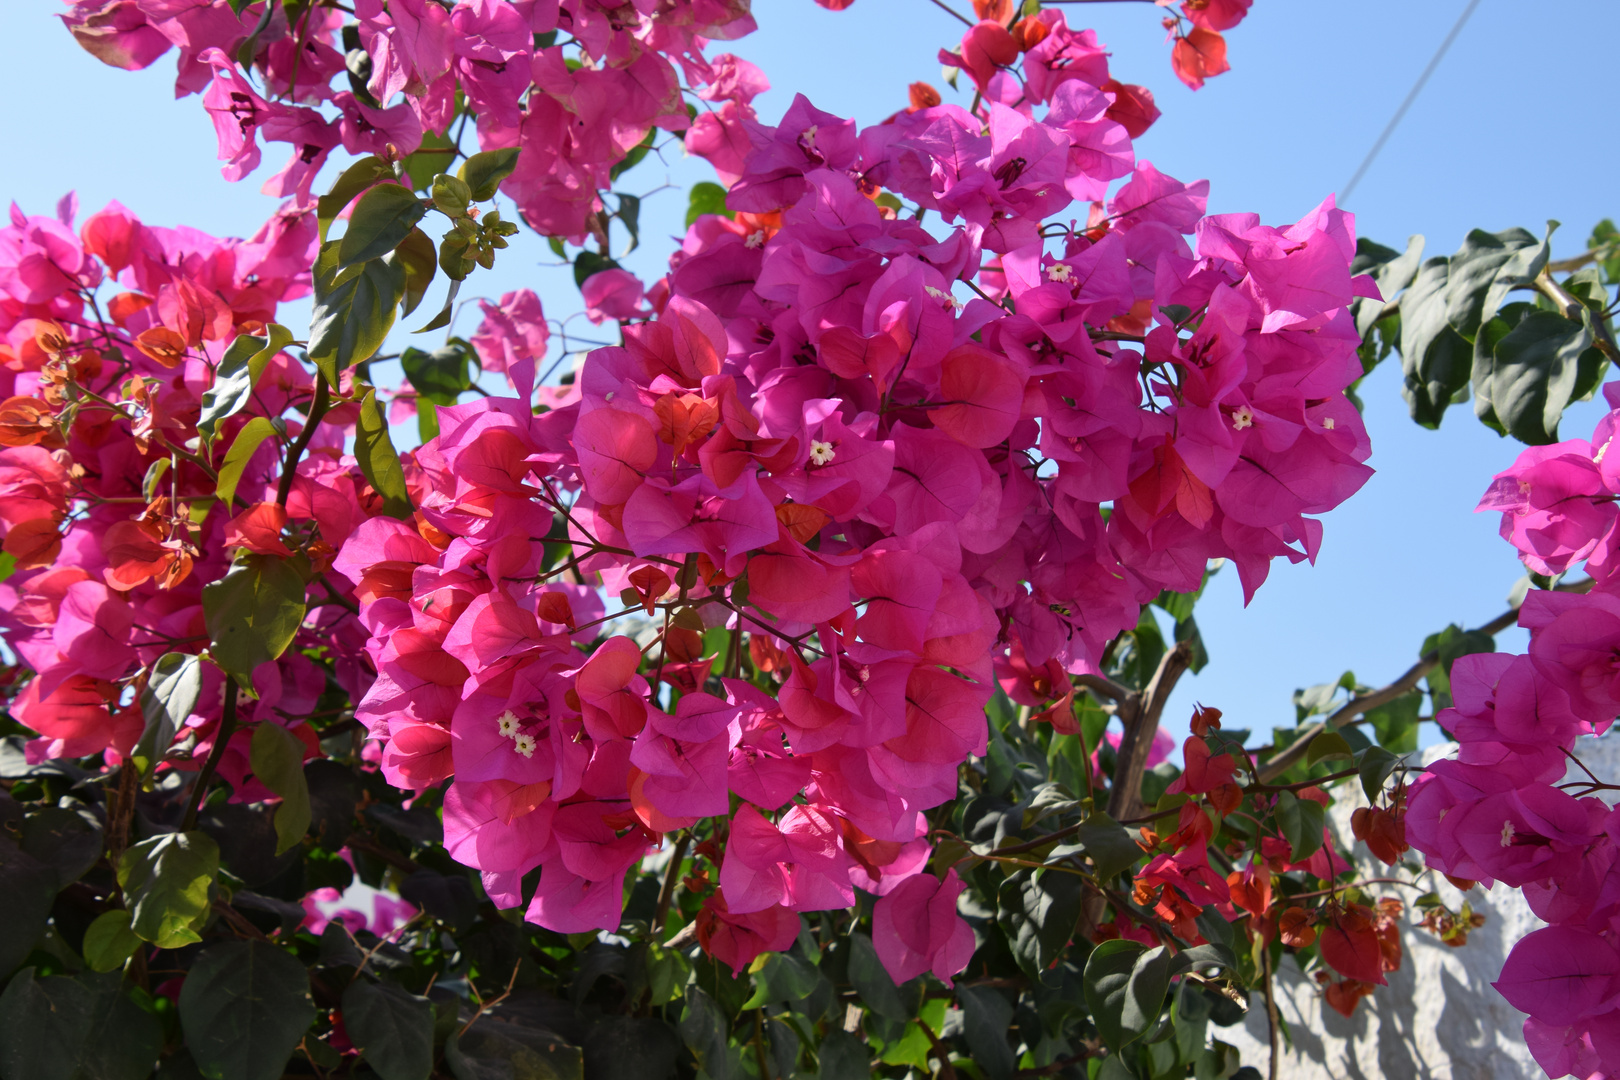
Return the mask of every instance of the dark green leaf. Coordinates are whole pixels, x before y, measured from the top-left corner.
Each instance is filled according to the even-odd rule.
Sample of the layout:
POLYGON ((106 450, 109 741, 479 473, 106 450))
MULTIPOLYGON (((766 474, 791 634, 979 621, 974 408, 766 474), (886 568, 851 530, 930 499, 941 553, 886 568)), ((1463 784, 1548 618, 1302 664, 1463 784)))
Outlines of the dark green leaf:
POLYGON ((1185 619, 1176 621, 1173 632, 1176 643, 1186 643, 1191 651, 1189 670, 1196 675, 1209 663, 1208 653, 1195 619, 1190 615, 1185 619))
POLYGON ((140 944, 140 939, 131 928, 132 917, 129 911, 120 908, 107 911, 96 918, 87 929, 83 940, 82 953, 88 965, 96 972, 109 972, 122 967, 140 944))
POLYGON ((215 374, 214 385, 204 392, 198 428, 208 439, 216 436, 219 422, 241 411, 251 399, 252 391, 270 359, 294 339, 292 332, 280 324, 271 324, 265 338, 242 335, 235 339, 224 355, 215 374))
POLYGON ((1112 939, 1099 944, 1092 952, 1085 966, 1083 978, 1084 995, 1092 1020, 1104 1042, 1116 1052, 1140 1032, 1128 1035, 1124 1025, 1124 1009, 1134 969, 1146 950, 1140 943, 1122 939, 1112 939))
POLYGON ((356 436, 355 454, 365 478, 384 500, 383 513, 406 520, 414 512, 398 452, 393 446, 386 421, 376 401, 375 390, 368 390, 360 405, 356 436))
POLYGON ((240 687, 251 687, 253 671, 260 664, 279 658, 293 639, 305 615, 305 584, 301 575, 283 557, 251 553, 239 559, 224 578, 203 587, 203 604, 206 626, 211 637, 210 656, 224 671, 236 677, 240 687))
POLYGON ((0 996, 0 1076, 7 1080, 73 1080, 78 1071, 91 1033, 94 995, 84 984, 60 975, 36 980, 32 966, 17 973, 0 996))
POLYGON ((210 946, 199 955, 182 986, 178 1009, 189 1050, 203 1075, 213 1080, 277 1080, 317 1014, 309 993, 308 974, 303 965, 279 947, 261 941, 233 941, 210 946))
POLYGON ((23 851, 8 839, 0 834, 0 912, 5 913, 0 920, 0 979, 24 961, 44 932, 58 888, 57 874, 54 869, 23 851))
POLYGON ((420 304, 437 273, 437 251, 432 241, 419 227, 412 230, 388 258, 404 270, 404 288, 401 301, 401 316, 406 317, 412 314, 420 304))
POLYGON ((1032 978, 1038 978, 1067 947, 1081 913, 1084 897, 1084 882, 1078 875, 1051 870, 1021 871, 1003 882, 998 893, 998 918, 1020 967, 1032 978))
POLYGON ((1014 1008, 1001 993, 990 987, 962 985, 956 988, 957 999, 963 1011, 964 1035, 973 1060, 980 1068, 988 1080, 1010 1080, 1017 1070, 1017 1059, 1007 1037, 1012 1025, 1014 1008))
POLYGON ((866 1048, 862 1042, 854 1036, 840 1029, 834 1029, 823 1038, 819 1050, 820 1067, 819 1080, 870 1080, 872 1073, 872 1065, 866 1048))
POLYGON ((424 132, 420 147, 405 159, 404 164, 407 176, 413 189, 420 191, 429 188, 434 177, 443 171, 454 158, 454 142, 446 136, 429 130, 424 132))
POLYGON ((202 670, 200 658, 192 654, 167 652, 153 663, 147 682, 139 697, 144 719, 143 733, 132 755, 135 764, 146 777, 168 748, 187 718, 196 707, 201 692, 202 670))
POLYGON ((1323 760, 1332 759, 1349 759, 1353 756, 1351 748, 1343 735, 1332 731, 1324 731, 1313 739, 1307 749, 1307 765, 1314 765, 1323 760))
POLYGON ((194 926, 205 920, 209 907, 209 888, 219 872, 219 849, 215 841, 202 831, 162 834, 128 848, 120 859, 117 877, 133 917, 131 928, 136 935, 162 948, 172 949, 202 940, 194 926))
POLYGON ((729 1044, 729 1022, 709 995, 696 986, 688 986, 684 1011, 679 1024, 680 1035, 702 1070, 712 1080, 730 1080, 744 1075, 739 1055, 729 1044))
POLYGON ((638 247, 640 242, 639 219, 641 203, 639 197, 629 194, 616 192, 615 194, 619 200, 619 208, 615 216, 623 223, 630 236, 630 244, 623 253, 627 255, 638 247))
MULTIPOLYGON (((1493 234, 1477 229, 1470 231, 1459 250, 1450 260, 1446 291, 1446 318, 1454 330, 1469 340, 1473 340, 1482 322, 1494 315, 1508 289, 1531 280, 1547 261, 1548 241, 1538 242, 1532 234, 1520 227, 1493 234)), ((1548 239, 1556 223, 1549 223, 1548 239)))
POLYGON ((20 841, 23 851, 56 870, 59 889, 75 881, 99 861, 103 852, 103 840, 100 826, 73 810, 58 806, 48 806, 29 814, 22 825, 20 841))
POLYGON ((1325 821, 1325 810, 1320 804, 1308 799, 1302 799, 1287 790, 1277 794, 1276 817, 1279 830, 1291 848, 1290 861, 1299 862, 1308 858, 1322 846, 1325 821))
POLYGON ((1376 801, 1383 788, 1385 782, 1401 759, 1396 754, 1385 748, 1374 746, 1362 751, 1357 757, 1356 762, 1362 785, 1369 802, 1376 801))
POLYGON ((514 172, 518 164, 519 148, 513 147, 477 153, 462 163, 457 175, 466 182, 475 201, 486 201, 494 197, 500 183, 514 172))
POLYGON ((736 216, 726 205, 727 191, 720 185, 706 180, 693 185, 689 195, 689 203, 685 221, 688 229, 694 224, 699 216, 706 214, 716 214, 730 219, 736 216))
POLYGON ((407 378, 422 398, 439 405, 454 405, 458 395, 472 386, 471 365, 468 349, 462 344, 452 344, 432 352, 408 347, 401 353, 401 363, 407 378))
POLYGON ((909 1020, 912 1011, 905 1003, 897 987, 879 959, 870 937, 861 932, 850 935, 849 979, 866 1006, 879 1015, 895 1021, 909 1020))
POLYGON ((319 197, 317 205, 319 239, 324 246, 331 224, 344 209, 363 191, 382 180, 391 179, 393 175, 391 167, 379 157, 371 156, 360 160, 345 170, 328 194, 319 197))
POLYGON ((453 312, 453 306, 461 285, 461 280, 452 280, 449 286, 444 306, 438 314, 427 324, 412 333, 418 334, 442 328, 450 323, 453 312))
POLYGON ((240 430, 227 451, 225 459, 219 470, 216 488, 216 493, 223 506, 230 507, 247 464, 264 441, 274 435, 275 429, 268 418, 260 416, 249 420, 240 430))
POLYGON ((250 762, 254 775, 282 800, 275 814, 278 855, 300 844, 308 829, 311 818, 310 797, 302 766, 306 746, 300 739, 278 723, 272 721, 255 724, 251 741, 250 762))
POLYGON ((1513 304, 1513 313, 1521 317, 1513 324, 1508 310, 1502 319, 1494 319, 1479 339, 1493 348, 1489 358, 1475 353, 1475 369, 1489 380, 1476 390, 1476 412, 1492 414, 1500 429, 1530 445, 1545 445, 1558 441, 1558 428, 1564 409, 1575 396, 1582 381, 1583 361, 1589 371, 1602 365, 1602 357, 1593 346, 1591 327, 1550 311, 1532 310, 1513 304))
POLYGON ((1426 261, 1401 300, 1401 332, 1400 349, 1405 377, 1404 393, 1414 420, 1424 427, 1438 428, 1443 413, 1454 397, 1469 381, 1472 364, 1471 344, 1453 329, 1447 320, 1448 258, 1438 257, 1426 261))
MULTIPOLYGON (((621 1077, 660 1080, 674 1076, 682 1045, 679 1035, 665 1022, 654 1017, 619 1017, 606 1018, 592 1027, 583 1046, 586 1075, 592 1079, 621 1077)), ((773 1036, 773 1050, 777 1042, 773 1036)))
POLYGON ((1159 946, 1148 950, 1137 958, 1127 984, 1120 1018, 1121 1036, 1128 1042, 1143 1035, 1157 1022, 1164 1005, 1173 968, 1179 957, 1172 956, 1166 947, 1159 946))
POLYGON ((350 1038, 362 1051, 364 1059, 383 1080, 426 1080, 433 1068, 433 1008, 428 999, 410 994, 396 986, 356 979, 344 990, 342 998, 344 1026, 350 1038))
POLYGON ((610 180, 615 181, 625 172, 632 168, 646 157, 651 148, 658 129, 650 128, 640 142, 628 152, 624 159, 612 166, 610 170, 610 180))
POLYGON ((1409 753, 1417 749, 1420 715, 1423 698, 1422 692, 1415 691, 1399 697, 1367 712, 1365 716, 1382 747, 1397 754, 1409 753))
POLYGON ((94 975, 81 973, 76 980, 91 992, 90 1027, 78 1080, 143 1080, 150 1076, 163 1044, 163 1032, 158 1018, 138 1005, 126 991, 120 975, 94 975))
POLYGON ((370 359, 380 348, 394 322, 397 306, 405 296, 406 274, 404 266, 392 259, 373 259, 341 271, 338 266, 338 241, 324 245, 314 268, 314 306, 312 312, 308 354, 331 385, 337 385, 341 371, 370 359))
POLYGON ((361 197, 349 220, 347 230, 339 242, 336 269, 340 271, 387 254, 403 241, 425 214, 427 209, 422 200, 410 189, 400 184, 378 184, 361 197))
POLYGON ((1094 862, 1098 878, 1106 880, 1130 867, 1142 856, 1142 851, 1124 828, 1106 813, 1098 812, 1089 817, 1081 826, 1074 839, 1094 862))
POLYGON ((574 264, 574 277, 577 287, 583 287, 585 281, 595 274, 606 270, 619 268, 619 264, 614 260, 596 252, 583 249, 576 258, 574 264))

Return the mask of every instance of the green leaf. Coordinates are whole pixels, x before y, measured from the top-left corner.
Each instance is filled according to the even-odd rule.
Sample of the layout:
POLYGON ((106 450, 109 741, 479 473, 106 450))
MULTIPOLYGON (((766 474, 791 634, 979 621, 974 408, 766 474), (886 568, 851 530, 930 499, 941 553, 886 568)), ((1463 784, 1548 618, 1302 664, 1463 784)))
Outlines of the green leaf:
POLYGON ((431 239, 419 228, 414 228, 398 246, 389 258, 404 270, 405 280, 401 304, 401 317, 408 317, 418 308, 437 273, 437 251, 431 239))
POLYGON ((319 240, 324 246, 332 221, 363 191, 382 180, 393 178, 392 168, 379 157, 372 156, 360 160, 349 167, 339 178, 329 193, 318 198, 317 207, 319 240))
POLYGON ((144 719, 144 729, 131 758, 143 777, 149 776, 156 763, 168 749, 176 733, 195 709, 201 693, 202 671, 200 658, 192 654, 169 652, 155 660, 139 699, 144 719))
POLYGON ((21 970, 0 995, 0 1075, 9 1080, 73 1080, 80 1067, 91 1032, 94 997, 88 988, 75 980, 58 975, 36 980, 34 967, 21 970))
POLYGON ((1546 445, 1558 441, 1558 427, 1564 410, 1585 383, 1593 382, 1592 371, 1600 372, 1606 361, 1594 346, 1589 312, 1580 323, 1557 313, 1511 304, 1480 333, 1474 358, 1476 385, 1476 413, 1502 431, 1530 445, 1546 445))
POLYGON ((1159 1019, 1169 987, 1169 980, 1179 961, 1186 966, 1191 966, 1183 954, 1173 957, 1165 946, 1158 946, 1145 952, 1137 958, 1126 986, 1120 1020, 1121 1033, 1126 1042, 1134 1040, 1152 1028, 1159 1019))
POLYGON ((849 979, 865 1005, 878 1015, 901 1023, 911 1017, 913 1011, 906 1004, 899 991, 878 957, 870 937, 863 933, 853 933, 849 939, 849 979))
POLYGON ((20 846, 24 852, 56 870, 58 890, 77 880, 101 859, 104 847, 101 829, 94 819, 63 806, 47 806, 30 813, 21 825, 20 846))
POLYGON ((454 158, 454 142, 445 135, 428 130, 424 132, 420 148, 404 159, 404 166, 412 188, 419 191, 429 188, 435 175, 439 174, 454 158))
POLYGON ((25 960, 43 934, 58 890, 58 878, 54 868, 39 861, 0 833, 0 920, 0 979, 25 960))
POLYGON ((430 352, 410 347, 405 348, 401 355, 401 363, 406 377, 421 397, 437 405, 454 405, 460 394, 472 386, 472 367, 468 349, 462 344, 453 344, 430 352))
POLYGON ((1332 759, 1350 759, 1354 756, 1350 746, 1342 734, 1331 731, 1324 731, 1312 740, 1307 750, 1307 765, 1314 765, 1323 760, 1332 759))
POLYGON ((1363 714, 1373 729, 1379 745, 1397 754, 1409 753, 1417 749, 1421 708, 1424 698, 1420 691, 1412 691, 1363 714))
POLYGON ((1375 746, 1367 748, 1357 755, 1356 763, 1363 789, 1369 801, 1376 801, 1383 788, 1385 782, 1401 759, 1396 754, 1382 747, 1375 746))
POLYGON ((1004 880, 999 890, 997 919, 1006 934, 1015 959, 1026 974, 1036 980, 1067 947, 1081 914, 1084 897, 1084 881, 1079 875, 1052 870, 1021 871, 1004 880))
POLYGON ((365 478, 384 500, 383 513, 402 519, 408 519, 414 511, 399 456, 392 443, 387 423, 377 402, 374 389, 368 389, 361 403, 356 433, 355 454, 365 478))
POLYGON ((103 913, 92 922, 85 933, 81 951, 88 965, 96 972, 108 972, 121 968, 142 941, 132 930, 132 913, 123 909, 113 909, 103 913))
POLYGON ((334 387, 342 370, 370 359, 380 348, 394 322, 397 306, 405 296, 406 270, 398 260, 373 259, 344 270, 339 268, 339 241, 324 245, 313 269, 314 297, 308 355, 334 387))
POLYGON ((627 255, 638 247, 640 242, 639 221, 641 202, 639 197, 625 193, 614 192, 619 200, 619 208, 615 215, 624 225, 630 236, 630 243, 622 254, 627 255))
POLYGON ((733 220, 736 214, 726 206, 727 190, 719 184, 708 181, 702 181, 693 185, 689 195, 689 204, 684 224, 689 228, 694 224, 699 216, 706 214, 716 214, 733 220))
POLYGON ((865 1045, 855 1036, 836 1027, 822 1039, 818 1053, 820 1066, 819 1080, 870 1080, 872 1073, 872 1065, 865 1045))
POLYGON ((1006 1035, 1012 1029, 1013 1007, 1001 993, 991 987, 964 985, 956 988, 957 1000, 963 1012, 964 1029, 963 1034, 974 1062, 979 1066, 987 1080, 1011 1080, 1017 1070, 1017 1059, 1006 1035))
POLYGON ((453 315, 453 306, 461 286, 461 280, 452 280, 449 286, 445 303, 440 312, 427 324, 413 332, 418 334, 440 329, 448 325, 453 315))
POLYGON ((1083 847, 1086 854, 1093 860, 1098 878, 1105 881, 1127 869, 1142 857, 1142 851, 1126 830, 1106 813, 1098 812, 1086 819, 1074 837, 1075 842, 1083 847))
POLYGON ((459 177, 441 173, 432 178, 431 195, 435 208, 453 218, 466 217, 469 204, 473 201, 470 186, 459 177))
POLYGON ((255 776, 282 800, 275 814, 278 856, 300 844, 308 829, 311 819, 309 790, 303 771, 303 759, 306 746, 299 738, 275 721, 263 721, 255 726, 251 740, 250 765, 255 776))
POLYGON ((343 991, 342 1000, 344 1027, 350 1038, 361 1049, 365 1062, 384 1080, 427 1080, 432 1070, 434 1012, 428 998, 415 996, 394 985, 356 979, 343 991))
POLYGON ((249 403, 255 385, 270 360, 295 339, 292 331, 279 324, 270 324, 266 338, 242 335, 235 339, 227 350, 216 372, 214 385, 204 392, 198 428, 209 440, 216 436, 220 422, 242 410, 249 403))
POLYGON ((650 128, 640 142, 627 153, 624 159, 612 166, 610 170, 610 180, 615 181, 625 172, 641 162, 651 150, 658 129, 650 128))
POLYGON ((1291 848, 1290 862, 1299 862, 1307 859, 1322 846, 1325 821, 1325 809, 1314 801, 1297 797, 1293 792, 1283 791, 1278 793, 1275 814, 1279 830, 1291 848))
POLYGON ((731 1080, 745 1075, 739 1055, 729 1044, 729 1022, 710 996, 696 986, 688 986, 683 1014, 677 1026, 681 1037, 703 1071, 711 1080, 731 1080))
POLYGON ((238 433, 227 451, 225 459, 219 470, 216 488, 216 493, 223 506, 228 509, 234 500, 236 491, 248 462, 265 440, 275 434, 275 429, 268 418, 260 416, 249 420, 238 433))
POLYGON ((1195 619, 1190 614, 1187 618, 1175 621, 1173 633, 1175 642, 1187 644, 1192 652, 1189 667, 1190 672, 1196 675, 1206 667, 1209 661, 1207 650, 1195 619))
POLYGON ((1443 413, 1457 393, 1469 382, 1472 365, 1471 343, 1454 330, 1447 319, 1448 303, 1449 259, 1438 257, 1426 261, 1401 299, 1401 336, 1399 345, 1405 377, 1403 393, 1408 402, 1412 418, 1423 427, 1438 428, 1443 413))
POLYGON ((128 848, 120 859, 117 875, 132 916, 131 928, 139 937, 162 948, 172 949, 202 940, 193 927, 204 919, 209 909, 209 888, 219 872, 219 849, 214 839, 199 831, 158 835, 128 848))
POLYGON ((310 997, 308 973, 300 962, 274 945, 258 941, 234 941, 214 945, 204 950, 192 966, 181 990, 178 1009, 188 1048, 203 1075, 211 1080, 277 1080, 317 1014, 310 997))
POLYGON ((240 686, 251 688, 253 671, 259 664, 278 659, 293 639, 305 615, 305 584, 301 575, 283 557, 251 553, 239 559, 224 578, 203 587, 203 603, 206 626, 211 638, 210 657, 229 674, 235 676, 240 686))
POLYGON ((1116 1052, 1140 1033, 1128 1034, 1124 1024, 1125 1004, 1133 974, 1138 961, 1147 951, 1141 944, 1122 938, 1101 942, 1090 954, 1084 970, 1082 982, 1084 995, 1092 1020, 1104 1042, 1116 1052))
POLYGON ((90 1032, 83 1051, 79 1080, 147 1080, 163 1047, 163 1030, 157 1016, 135 1002, 119 975, 80 973, 75 980, 91 992, 90 1032))
POLYGON ((585 281, 595 274, 606 270, 619 268, 620 264, 614 260, 596 252, 583 249, 576 258, 574 264, 574 277, 577 287, 583 287, 585 281))
POLYGON ((513 147, 477 153, 466 159, 458 170, 457 176, 468 184, 474 201, 486 201, 493 198, 500 183, 515 172, 519 157, 519 148, 513 147))
POLYGON ((1509 289, 1533 279, 1547 260, 1551 232, 1557 223, 1549 223, 1548 239, 1538 243, 1533 234, 1521 228, 1512 228, 1499 233, 1490 233, 1477 229, 1470 231, 1459 250, 1450 259, 1445 297, 1447 322, 1462 336, 1472 342, 1482 322, 1493 316, 1509 289))

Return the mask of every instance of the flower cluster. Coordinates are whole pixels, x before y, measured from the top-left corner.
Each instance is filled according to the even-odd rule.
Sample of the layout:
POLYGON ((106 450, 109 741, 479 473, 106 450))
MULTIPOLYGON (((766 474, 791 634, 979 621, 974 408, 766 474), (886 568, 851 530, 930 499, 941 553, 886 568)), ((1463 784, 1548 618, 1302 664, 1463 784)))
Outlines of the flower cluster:
MULTIPOLYGON (((1187 186, 1135 161, 1101 56, 969 110, 923 103, 867 130, 798 98, 774 128, 737 109, 709 152, 730 185, 727 214, 698 216, 664 279, 645 291, 657 315, 625 323, 623 344, 591 353, 570 390, 533 415, 533 355, 509 366, 519 395, 439 409, 440 434, 414 455, 415 523, 377 517, 360 525, 335 565, 357 585, 378 679, 359 707, 392 783, 424 790, 446 781, 445 840, 456 858, 481 870, 489 896, 556 931, 618 928, 625 872, 664 837, 720 822, 698 849, 718 868, 697 933, 707 948, 736 967, 792 942, 797 913, 850 906, 858 888, 878 895, 878 952, 898 980, 927 968, 946 978, 968 960, 951 877, 918 880, 929 856, 927 811, 955 798, 960 763, 985 749, 984 705, 998 684, 1053 723, 1070 723, 1071 674, 1096 672, 1104 649, 1162 590, 1196 590, 1210 558, 1233 559, 1251 594, 1274 557, 1311 558, 1322 536, 1315 516, 1350 496, 1368 477, 1366 432, 1343 391, 1360 373, 1346 305, 1369 285, 1351 278, 1352 220, 1330 203, 1281 230, 1247 215, 1203 216, 1205 184, 1187 186), (599 624, 640 611, 648 631, 595 642, 599 624), (1095 200, 1085 223, 1052 222, 1076 199, 1095 200)), ((514 295, 480 329, 485 355, 520 356, 525 333, 514 295)), ((1163 882, 1182 886, 1188 874, 1164 867, 1163 882)))
MULTIPOLYGON (((212 453, 194 440, 216 389, 215 371, 235 343, 273 323, 278 305, 307 295, 315 232, 313 213, 289 208, 276 215, 250 240, 218 240, 193 230, 149 227, 115 202, 74 229, 75 200, 69 195, 54 218, 25 216, 15 208, 0 236, 0 372, 6 396, 0 414, 0 527, 11 576, 0 588, 6 642, 35 675, 10 706, 13 715, 41 736, 28 745, 30 760, 106 752, 109 763, 129 755, 144 727, 141 708, 129 699, 160 654, 198 652, 209 639, 203 609, 203 587, 224 577, 237 550, 301 556, 311 585, 334 582, 324 572, 354 526, 374 512, 374 499, 344 445, 354 412, 334 411, 311 433, 290 420, 242 465, 233 506, 224 504, 215 490, 224 447, 242 427, 310 402, 313 376, 286 353, 268 349, 256 391, 240 412, 219 421, 212 453), (280 446, 301 439, 307 450, 292 476, 281 474, 280 446)), ((251 728, 260 720, 288 726, 315 754, 316 740, 304 717, 326 690, 326 676, 302 651, 295 649, 255 670, 238 708, 245 723, 219 764, 243 797, 264 797, 264 788, 245 784, 251 728)), ((359 696, 370 683, 362 652, 365 631, 340 603, 316 609, 300 630, 302 644, 328 648, 344 690, 359 696)), ((195 709, 178 735, 183 768, 211 750, 224 694, 224 674, 210 665, 195 709)))
MULTIPOLYGON (((1620 490, 1609 453, 1620 411, 1602 418, 1592 438, 1530 448, 1494 480, 1478 509, 1502 511, 1501 535, 1517 548, 1526 567, 1539 574, 1560 575, 1582 560, 1594 583, 1588 593, 1535 589, 1524 600, 1518 623, 1531 632, 1528 655, 1480 654, 1456 659, 1449 676, 1454 705, 1436 718, 1460 743, 1456 758, 1435 763, 1411 791, 1407 824, 1412 844, 1452 878, 1520 889, 1536 915, 1550 924, 1516 943, 1495 986, 1513 1006, 1529 1014, 1524 1034, 1537 1060, 1551 1076, 1609 1073, 1620 1067, 1620 1017, 1611 986, 1617 965, 1615 839, 1620 817, 1597 793, 1608 788, 1594 777, 1566 781, 1578 737, 1606 733, 1620 710, 1620 598, 1613 573, 1614 502, 1620 490)), ((1610 382, 1603 391, 1611 407, 1620 409, 1620 386, 1610 382)))

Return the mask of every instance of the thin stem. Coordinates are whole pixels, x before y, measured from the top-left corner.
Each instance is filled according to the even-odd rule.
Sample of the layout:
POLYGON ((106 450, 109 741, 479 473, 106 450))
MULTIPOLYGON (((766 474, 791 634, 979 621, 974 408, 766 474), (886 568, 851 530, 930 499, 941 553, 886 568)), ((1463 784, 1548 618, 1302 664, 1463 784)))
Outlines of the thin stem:
POLYGON ((651 931, 654 936, 659 935, 665 923, 679 876, 680 869, 691 841, 691 830, 685 830, 677 842, 670 859, 658 900, 651 931))
POLYGON ((1268 1080, 1278 1080, 1279 1058, 1279 1020, 1273 986, 1273 975, 1270 950, 1262 945, 1263 988, 1267 1017, 1269 1054, 1268 1080))
POLYGON ((227 676, 224 685, 223 715, 215 734, 212 749, 201 770, 191 792, 182 820, 181 832, 189 832, 195 828, 199 809, 210 781, 224 755, 227 745, 234 731, 237 715, 237 685, 234 676, 227 676))
POLYGON ((317 375, 317 388, 315 397, 298 438, 288 453, 278 487, 277 504, 285 508, 296 473, 298 463, 312 440, 317 426, 330 406, 329 390, 324 376, 317 375))

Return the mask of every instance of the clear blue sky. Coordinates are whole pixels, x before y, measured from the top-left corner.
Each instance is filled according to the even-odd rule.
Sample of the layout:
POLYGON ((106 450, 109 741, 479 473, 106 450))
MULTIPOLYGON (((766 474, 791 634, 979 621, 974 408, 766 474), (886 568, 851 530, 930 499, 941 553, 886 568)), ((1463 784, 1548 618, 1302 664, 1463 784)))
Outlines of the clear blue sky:
MULTIPOLYGON (((1291 691, 1352 669, 1369 684, 1385 683, 1412 663, 1424 635, 1452 621, 1474 626, 1498 614, 1520 568, 1490 518, 1470 512, 1482 489, 1519 449, 1482 428, 1463 405, 1437 434, 1416 428, 1406 417, 1398 369, 1385 368, 1364 389, 1377 474, 1356 498, 1326 518, 1326 539, 1316 567, 1278 565, 1253 604, 1243 610, 1235 573, 1218 575, 1198 613, 1213 661, 1201 676, 1184 680, 1165 717, 1179 735, 1195 698, 1225 710, 1229 725, 1261 729, 1292 721, 1291 691)), ((1349 204, 1362 234, 1399 248, 1410 233, 1425 233, 1430 253, 1451 253, 1469 228, 1566 222, 1555 247, 1564 255, 1580 250, 1593 222, 1620 213, 1611 183, 1618 163, 1610 123, 1612 45, 1620 19, 1612 2, 1485 0, 1349 204)), ((1092 25, 1112 51, 1115 76, 1154 89, 1165 116, 1137 143, 1139 155, 1181 180, 1210 179, 1212 212, 1256 211, 1269 223, 1290 223, 1345 183, 1465 5, 1465 0, 1362 0, 1350 4, 1257 0, 1248 20, 1228 34, 1233 70, 1194 95, 1173 79, 1156 7, 1140 1, 1065 6, 1076 25, 1092 25)), ((64 190, 75 187, 87 212, 116 197, 152 224, 184 223, 225 235, 248 230, 274 209, 252 180, 233 186, 218 178, 213 133, 197 99, 172 100, 173 54, 137 75, 107 69, 79 49, 51 15, 57 4, 12 1, 0 12, 0 99, 8 103, 0 192, 34 213, 48 213, 64 190)), ((907 84, 919 78, 942 86, 936 51, 958 38, 962 27, 926 0, 860 0, 842 14, 824 11, 808 0, 754 0, 761 32, 728 47, 765 68, 776 88, 755 104, 773 121, 799 89, 824 109, 872 123, 905 104, 907 84)), ((495 272, 469 281, 469 293, 489 295, 526 285, 537 289, 553 315, 573 310, 573 285, 540 244, 529 239, 505 253, 495 272)), ((649 278, 657 276, 685 208, 681 195, 663 191, 644 210, 645 247, 627 262, 649 278)), ((707 168, 680 160, 678 147, 667 163, 650 161, 622 181, 633 194, 706 177, 707 168)), ((1569 414, 1563 433, 1584 436, 1599 412, 1588 404, 1569 414)), ((282 163, 280 146, 267 149, 265 175, 282 163)), ((457 327, 470 332, 477 312, 466 312, 457 327)))

